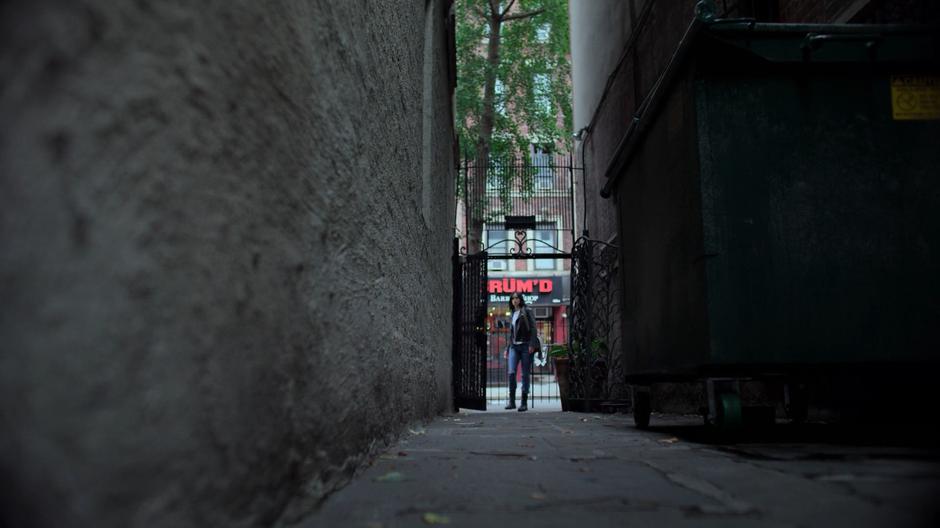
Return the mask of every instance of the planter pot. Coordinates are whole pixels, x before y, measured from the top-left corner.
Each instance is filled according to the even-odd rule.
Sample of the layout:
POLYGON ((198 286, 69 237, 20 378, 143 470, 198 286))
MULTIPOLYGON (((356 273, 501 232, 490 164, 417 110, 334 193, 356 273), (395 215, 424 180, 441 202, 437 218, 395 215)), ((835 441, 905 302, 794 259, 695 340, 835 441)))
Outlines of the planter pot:
POLYGON ((607 400, 599 398, 568 398, 568 406, 569 410, 574 412, 597 413, 605 412, 605 409, 600 405, 607 400))
POLYGON ((559 394, 561 401, 562 411, 569 411, 569 381, 568 377, 569 365, 569 358, 565 357, 553 357, 552 360, 554 366, 556 379, 559 387, 559 394))

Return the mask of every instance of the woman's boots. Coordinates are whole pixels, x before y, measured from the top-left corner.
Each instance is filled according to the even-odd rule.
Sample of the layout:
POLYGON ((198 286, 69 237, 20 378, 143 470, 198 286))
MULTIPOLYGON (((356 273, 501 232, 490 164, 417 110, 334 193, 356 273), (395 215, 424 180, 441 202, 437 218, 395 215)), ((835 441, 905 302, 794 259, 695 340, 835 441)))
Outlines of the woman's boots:
POLYGON ((515 391, 516 387, 515 376, 511 375, 509 382, 509 403, 503 409, 510 410, 516 408, 515 401, 515 391))
MULTIPOLYGON (((509 403, 503 409, 510 410, 516 408, 515 401, 516 380, 514 375, 511 375, 509 382, 509 403)), ((528 393, 524 390, 521 395, 521 404, 518 409, 519 412, 528 411, 527 402, 528 393)))

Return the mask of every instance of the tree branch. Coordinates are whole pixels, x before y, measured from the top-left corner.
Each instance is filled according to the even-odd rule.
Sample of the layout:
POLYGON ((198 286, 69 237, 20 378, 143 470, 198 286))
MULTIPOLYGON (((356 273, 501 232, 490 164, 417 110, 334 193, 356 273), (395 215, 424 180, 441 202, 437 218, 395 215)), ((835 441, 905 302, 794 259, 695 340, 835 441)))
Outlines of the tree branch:
POLYGON ((491 13, 491 16, 497 19, 499 18, 499 8, 498 4, 499 0, 489 0, 489 4, 491 13))
POLYGON ((501 19, 503 19, 512 7, 514 4, 516 0, 510 0, 507 6, 500 15, 499 15, 501 19))
POLYGON ((545 11, 545 9, 544 8, 525 13, 513 14, 503 17, 502 21, 505 22, 527 18, 535 16, 545 11))

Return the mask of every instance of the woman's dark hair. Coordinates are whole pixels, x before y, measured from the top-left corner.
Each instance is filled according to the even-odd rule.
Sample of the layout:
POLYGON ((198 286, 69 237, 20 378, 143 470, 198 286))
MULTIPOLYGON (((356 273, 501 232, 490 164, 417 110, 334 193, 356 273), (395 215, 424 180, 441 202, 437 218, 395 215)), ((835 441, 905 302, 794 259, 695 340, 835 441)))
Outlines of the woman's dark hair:
POLYGON ((515 297, 519 298, 521 302, 520 307, 525 307, 526 303, 524 298, 520 293, 516 292, 515 292, 510 295, 508 303, 509 303, 510 312, 511 311, 515 309, 515 308, 511 300, 515 297))

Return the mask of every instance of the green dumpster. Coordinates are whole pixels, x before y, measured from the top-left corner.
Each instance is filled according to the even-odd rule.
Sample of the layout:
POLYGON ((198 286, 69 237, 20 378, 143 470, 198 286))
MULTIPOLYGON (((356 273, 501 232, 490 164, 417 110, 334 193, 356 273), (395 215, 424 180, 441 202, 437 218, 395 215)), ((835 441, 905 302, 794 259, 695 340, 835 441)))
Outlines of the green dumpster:
MULTIPOLYGON (((628 380, 640 387, 659 381, 716 379, 731 380, 768 376, 807 380, 817 371, 874 373, 901 387, 926 371, 935 379, 940 355, 940 65, 940 41, 934 28, 890 26, 757 24, 751 21, 698 21, 693 26, 608 170, 605 193, 618 201, 624 298, 623 329, 628 380)), ((720 413, 723 388, 710 393, 711 414, 720 413)))

